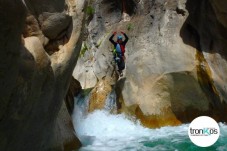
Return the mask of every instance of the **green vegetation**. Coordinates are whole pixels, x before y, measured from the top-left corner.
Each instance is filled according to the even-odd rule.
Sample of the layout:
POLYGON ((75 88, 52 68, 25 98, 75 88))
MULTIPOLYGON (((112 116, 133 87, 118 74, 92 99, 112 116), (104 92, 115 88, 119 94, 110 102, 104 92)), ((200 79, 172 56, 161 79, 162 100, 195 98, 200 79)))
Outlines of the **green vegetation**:
POLYGON ((99 48, 102 43, 102 41, 101 39, 97 45, 97 48, 99 48))
POLYGON ((127 26, 127 30, 129 31, 133 29, 134 28, 132 23, 129 23, 127 26))
POLYGON ((85 52, 89 49, 88 48, 86 44, 84 44, 80 52, 80 57, 84 57, 85 52))
POLYGON ((93 88, 86 88, 88 89, 83 89, 82 92, 82 96, 84 97, 88 96, 90 92, 91 92, 93 88))
POLYGON ((95 9, 91 6, 87 6, 86 11, 87 15, 92 16, 94 15, 95 11, 95 9))

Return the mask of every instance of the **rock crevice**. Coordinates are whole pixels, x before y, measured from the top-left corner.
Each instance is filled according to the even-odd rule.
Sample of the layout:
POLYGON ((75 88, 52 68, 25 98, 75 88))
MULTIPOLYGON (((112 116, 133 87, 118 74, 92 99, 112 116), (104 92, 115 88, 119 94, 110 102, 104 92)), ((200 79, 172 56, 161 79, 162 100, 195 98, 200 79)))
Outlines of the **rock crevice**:
POLYGON ((111 64, 112 58, 112 46, 108 39, 111 35, 113 31, 125 31, 129 37, 129 41, 126 47, 126 67, 124 80, 120 80, 117 85, 122 82, 120 90, 117 90, 120 111, 126 112, 137 116, 147 127, 158 127, 168 125, 174 125, 189 122, 196 117, 202 115, 208 115, 219 121, 226 121, 226 104, 227 93, 226 88, 226 78, 225 73, 227 73, 226 54, 225 50, 226 46, 226 30, 225 25, 226 21, 223 16, 226 12, 224 3, 220 0, 203 0, 199 1, 193 0, 173 0, 169 1, 147 0, 136 1, 136 12, 130 18, 130 20, 122 20, 121 15, 118 11, 109 11, 112 5, 107 2, 103 3, 96 1, 93 6, 100 9, 95 10, 94 16, 88 26, 88 37, 85 41, 89 49, 79 59, 78 65, 74 71, 74 77, 80 81, 83 88, 93 87, 104 77, 109 77, 113 79, 112 84, 116 84, 116 77, 109 72, 114 70, 114 64, 111 64), (86 64, 83 68, 78 68, 86 64), (91 71, 94 75, 90 75, 91 71), (88 77, 83 79, 80 77, 88 77))

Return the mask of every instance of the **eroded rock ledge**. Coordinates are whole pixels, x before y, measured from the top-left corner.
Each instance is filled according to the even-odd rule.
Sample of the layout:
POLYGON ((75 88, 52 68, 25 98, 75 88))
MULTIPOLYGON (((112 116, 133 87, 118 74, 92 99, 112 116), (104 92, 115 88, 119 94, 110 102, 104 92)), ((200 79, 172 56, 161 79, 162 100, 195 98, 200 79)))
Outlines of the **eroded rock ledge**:
POLYGON ((225 16, 227 8, 227 3, 220 0, 169 0, 171 1, 148 0, 134 1, 136 6, 136 11, 130 16, 129 20, 122 20, 123 15, 121 7, 115 7, 119 1, 112 2, 97 0, 91 5, 95 10, 93 18, 88 26, 88 37, 84 42, 84 53, 80 57, 77 65, 74 71, 74 77, 80 81, 83 88, 88 88, 98 86, 99 81, 104 77, 112 78, 111 84, 115 83, 114 65, 112 62, 112 46, 108 39, 111 35, 113 31, 125 31, 128 35, 130 39, 126 47, 126 66, 125 77, 117 82, 117 86, 118 102, 120 102, 120 111, 137 116, 146 127, 159 127, 167 125, 176 125, 189 122, 196 117, 202 115, 207 115, 212 117, 218 121, 226 122, 227 106, 227 81, 226 77, 227 69, 226 50, 227 46, 226 39, 227 32, 225 16))
POLYGON ((83 9, 86 1, 58 0, 25 0, 21 1, 15 0, 3 0, 1 3, 0 45, 1 50, 0 59, 1 64, 0 67, 1 72, 0 77, 1 88, 0 101, 0 150, 9 151, 22 150, 20 151, 70 150, 78 148, 80 144, 79 140, 75 137, 71 123, 70 118, 63 101, 68 89, 73 70, 78 58, 82 43, 82 37, 84 17, 83 9), (63 117, 67 120, 62 120, 63 117))

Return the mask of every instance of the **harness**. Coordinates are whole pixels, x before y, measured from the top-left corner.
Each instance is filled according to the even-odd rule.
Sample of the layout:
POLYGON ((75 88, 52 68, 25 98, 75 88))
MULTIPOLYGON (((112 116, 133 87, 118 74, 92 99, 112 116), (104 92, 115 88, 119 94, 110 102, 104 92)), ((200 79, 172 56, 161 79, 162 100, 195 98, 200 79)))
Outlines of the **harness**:
POLYGON ((122 45, 118 43, 117 43, 113 51, 113 52, 116 56, 120 57, 124 56, 124 48, 125 50, 124 45, 122 45))
POLYGON ((118 70, 124 70, 125 69, 124 54, 124 45, 122 45, 118 43, 115 45, 114 51, 113 49, 114 60, 118 67, 118 70))

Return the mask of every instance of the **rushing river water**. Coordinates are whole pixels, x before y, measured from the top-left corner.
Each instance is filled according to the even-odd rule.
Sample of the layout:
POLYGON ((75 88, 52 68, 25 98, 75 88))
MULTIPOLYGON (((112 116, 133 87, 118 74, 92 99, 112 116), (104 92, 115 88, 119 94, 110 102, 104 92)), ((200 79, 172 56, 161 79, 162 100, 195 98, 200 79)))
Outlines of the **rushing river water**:
POLYGON ((123 114, 111 114, 106 110, 98 110, 92 113, 86 113, 86 107, 88 102, 86 102, 86 97, 81 101, 76 99, 74 113, 73 117, 75 130, 78 137, 81 141, 83 145, 80 149, 80 151, 227 151, 227 125, 219 123, 221 133, 219 139, 213 146, 205 148, 198 147, 193 144, 190 140, 187 133, 188 127, 190 125, 186 124, 175 127, 163 127, 159 129, 152 129, 144 128, 139 122, 132 119, 123 114))

